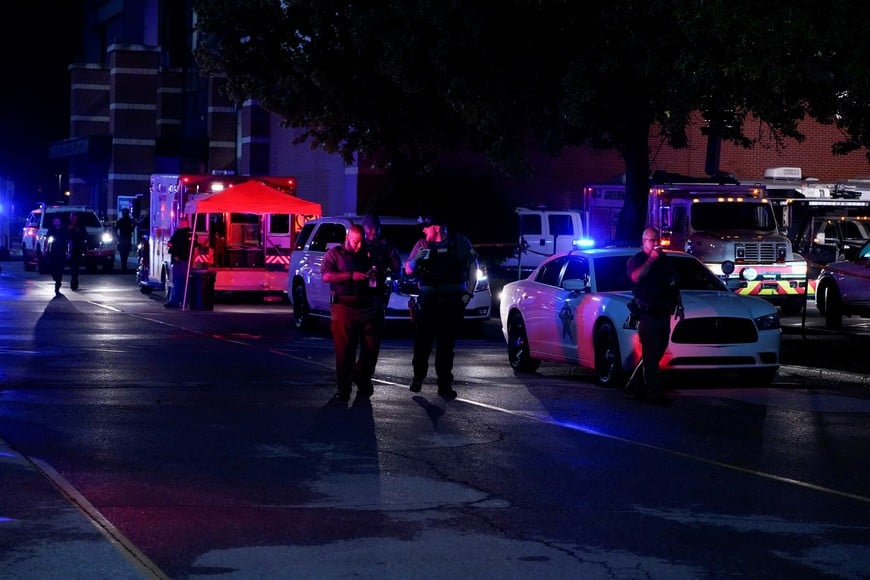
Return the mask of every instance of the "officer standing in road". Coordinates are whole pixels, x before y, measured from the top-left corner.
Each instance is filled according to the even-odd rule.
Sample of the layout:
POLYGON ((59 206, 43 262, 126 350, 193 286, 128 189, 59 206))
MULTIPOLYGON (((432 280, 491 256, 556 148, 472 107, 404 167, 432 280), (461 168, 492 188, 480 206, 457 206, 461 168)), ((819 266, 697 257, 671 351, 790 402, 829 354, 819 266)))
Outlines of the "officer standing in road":
POLYGON ((403 267, 401 257, 396 247, 388 240, 381 236, 381 225, 379 217, 373 214, 367 214, 362 221, 365 237, 365 247, 376 269, 378 282, 386 295, 386 290, 383 286, 388 273, 393 279, 400 276, 403 267))
POLYGON ((67 229, 63 227, 61 217, 54 217, 51 226, 47 229, 46 238, 49 242, 47 255, 49 267, 49 271, 55 283, 55 295, 60 295, 63 274, 69 255, 69 241, 67 229))
POLYGON ((118 248, 120 259, 120 265, 121 273, 126 273, 128 269, 128 261, 132 246, 132 240, 135 227, 135 223, 130 214, 130 209, 126 207, 122 209, 122 217, 116 222, 116 230, 118 237, 118 248))
POLYGON ((164 307, 174 309, 182 306, 187 278, 189 273, 189 264, 192 240, 192 232, 189 221, 186 217, 181 217, 178 223, 178 227, 168 241, 168 249, 171 259, 172 287, 164 307))
POLYGON ((662 389, 659 368, 660 362, 669 344, 671 328, 670 321, 672 314, 681 320, 684 316, 682 303, 674 272, 668 259, 659 245, 659 232, 654 228, 646 228, 642 235, 642 250, 627 260, 627 272, 635 286, 633 292, 638 308, 638 334, 642 351, 641 362, 629 380, 625 388, 639 399, 657 403, 667 402, 662 389), (638 372, 642 368, 643 385, 639 385, 638 372))
POLYGON ((69 263, 71 274, 70 289, 77 290, 79 286, 79 278, 81 262, 87 249, 87 232, 86 227, 78 223, 79 213, 72 212, 69 216, 68 234, 69 246, 69 263))
POLYGON ((367 399, 373 395, 374 390, 372 380, 378 358, 384 323, 384 295, 373 268, 373 261, 364 247, 364 230, 361 225, 353 224, 348 228, 344 244, 330 249, 324 256, 321 269, 323 281, 330 284, 331 298, 331 330, 335 350, 337 391, 333 399, 344 403, 350 399, 353 381, 357 386, 357 399, 367 399))
POLYGON ((424 237, 416 243, 405 266, 405 273, 410 276, 416 276, 419 282, 419 294, 414 315, 415 331, 412 363, 414 376, 410 385, 411 392, 420 392, 428 371, 430 355, 434 345, 438 394, 447 401, 457 398, 457 394, 453 387, 453 366, 456 337, 464 318, 464 310, 473 295, 478 269, 477 255, 470 241, 463 236, 448 231, 447 221, 443 216, 432 214, 419 219, 423 229, 424 237))

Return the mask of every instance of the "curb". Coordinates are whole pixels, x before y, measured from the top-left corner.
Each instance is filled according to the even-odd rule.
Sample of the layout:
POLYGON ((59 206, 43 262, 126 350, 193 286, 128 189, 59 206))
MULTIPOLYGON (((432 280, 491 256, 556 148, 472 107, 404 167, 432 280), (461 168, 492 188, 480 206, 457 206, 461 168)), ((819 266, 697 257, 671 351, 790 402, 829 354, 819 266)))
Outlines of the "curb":
POLYGON ((779 372, 788 375, 797 375, 812 379, 816 379, 829 382, 848 383, 870 386, 870 376, 862 374, 828 369, 824 369, 794 365, 780 365, 779 372))

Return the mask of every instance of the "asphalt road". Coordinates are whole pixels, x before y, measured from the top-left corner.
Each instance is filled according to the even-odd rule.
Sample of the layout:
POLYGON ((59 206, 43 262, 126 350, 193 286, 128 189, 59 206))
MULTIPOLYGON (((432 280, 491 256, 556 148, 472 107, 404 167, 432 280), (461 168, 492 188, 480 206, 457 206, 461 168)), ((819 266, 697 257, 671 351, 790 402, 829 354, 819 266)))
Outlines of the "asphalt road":
POLYGON ((870 567, 870 399, 866 385, 807 375, 812 354, 818 360, 847 360, 862 379, 867 355, 861 327, 850 335, 790 331, 784 336, 783 358, 794 357, 769 389, 714 379, 679 384, 667 408, 637 403, 620 392, 595 386, 589 373, 563 365, 545 365, 534 375, 516 376, 508 366, 495 320, 486 326, 484 336, 462 338, 456 362, 458 400, 445 404, 429 380, 417 396, 406 390, 411 376, 409 338, 400 328, 386 338, 371 404, 333 405, 332 349, 328 331, 300 334, 291 328, 289 305, 218 303, 214 311, 166 311, 158 295, 144 296, 132 284, 132 276, 83 276, 81 291, 54 298, 50 279, 4 266, 0 275, 0 441, 6 442, 11 464, 0 461, 0 578, 52 577, 299 578, 720 578, 737 577, 865 578, 870 567), (26 462, 69 493, 49 500, 37 484, 11 486, 26 462), (58 498, 83 518, 109 527, 114 542, 92 542, 58 498), (125 576, 105 554, 107 544, 131 566, 125 576), (111 572, 96 571, 98 561, 109 561, 111 572))

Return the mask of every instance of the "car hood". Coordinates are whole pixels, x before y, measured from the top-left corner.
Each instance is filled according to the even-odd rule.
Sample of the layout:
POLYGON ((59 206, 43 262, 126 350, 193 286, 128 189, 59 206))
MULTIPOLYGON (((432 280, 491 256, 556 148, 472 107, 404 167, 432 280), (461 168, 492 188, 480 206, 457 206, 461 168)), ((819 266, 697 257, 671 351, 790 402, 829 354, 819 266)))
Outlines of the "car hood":
POLYGON ((726 316, 755 318, 776 312, 775 306, 765 300, 759 298, 739 295, 729 291, 694 291, 681 291, 682 300, 686 314, 692 317, 715 316, 726 316))

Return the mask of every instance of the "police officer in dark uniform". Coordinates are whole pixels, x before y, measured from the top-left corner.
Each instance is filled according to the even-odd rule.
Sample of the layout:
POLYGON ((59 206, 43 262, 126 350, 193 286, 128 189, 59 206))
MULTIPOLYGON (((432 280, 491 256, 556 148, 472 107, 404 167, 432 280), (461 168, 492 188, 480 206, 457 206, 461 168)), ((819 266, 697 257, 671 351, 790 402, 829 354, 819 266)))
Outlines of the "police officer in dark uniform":
POLYGON ((373 262, 377 272, 377 279, 381 285, 389 274, 394 279, 400 276, 403 266, 401 257, 396 247, 388 240, 381 236, 381 225, 379 217, 373 214, 366 214, 361 221, 365 235, 365 248, 373 262))
POLYGON ((63 227, 61 217, 53 217, 52 224, 47 230, 46 237, 49 242, 47 257, 49 266, 49 270, 55 283, 55 295, 61 295, 60 291, 64 269, 69 257, 69 239, 67 229, 63 227))
POLYGON ((87 231, 84 225, 79 223, 79 214, 73 211, 69 216, 68 234, 69 246, 69 262, 71 274, 70 289, 77 290, 79 286, 79 278, 81 263, 87 248, 87 231))
POLYGON ((354 224, 349 227, 344 244, 331 249, 325 254, 321 268, 323 281, 331 285, 331 329, 336 357, 336 369, 337 389, 334 399, 345 402, 350 399, 353 381, 357 384, 357 397, 368 398, 374 393, 372 380, 378 357, 384 327, 384 301, 383 282, 372 267, 374 263, 364 247, 364 231, 362 225, 354 224))
POLYGON ((410 276, 416 276, 419 283, 419 294, 414 316, 415 330, 412 365, 414 374, 410 387, 411 392, 419 392, 428 372, 430 354, 437 343, 435 358, 438 394, 447 401, 457 398, 457 394, 453 387, 454 374, 452 374, 456 337, 464 318, 464 311, 473 294, 478 266, 476 253, 468 238, 448 231, 447 220, 442 216, 433 214, 420 219, 425 237, 416 243, 405 266, 405 273, 410 276))
POLYGON ((659 366, 670 340, 671 325, 670 321, 672 314, 681 320, 684 316, 679 290, 676 284, 675 274, 668 259, 659 245, 659 234, 655 228, 646 228, 642 235, 642 250, 627 260, 627 272, 635 286, 633 292, 638 309, 638 333, 642 351, 642 358, 639 366, 643 373, 643 385, 638 385, 637 375, 639 369, 635 370, 625 388, 639 399, 647 399, 652 402, 661 403, 668 402, 662 390, 659 366))

